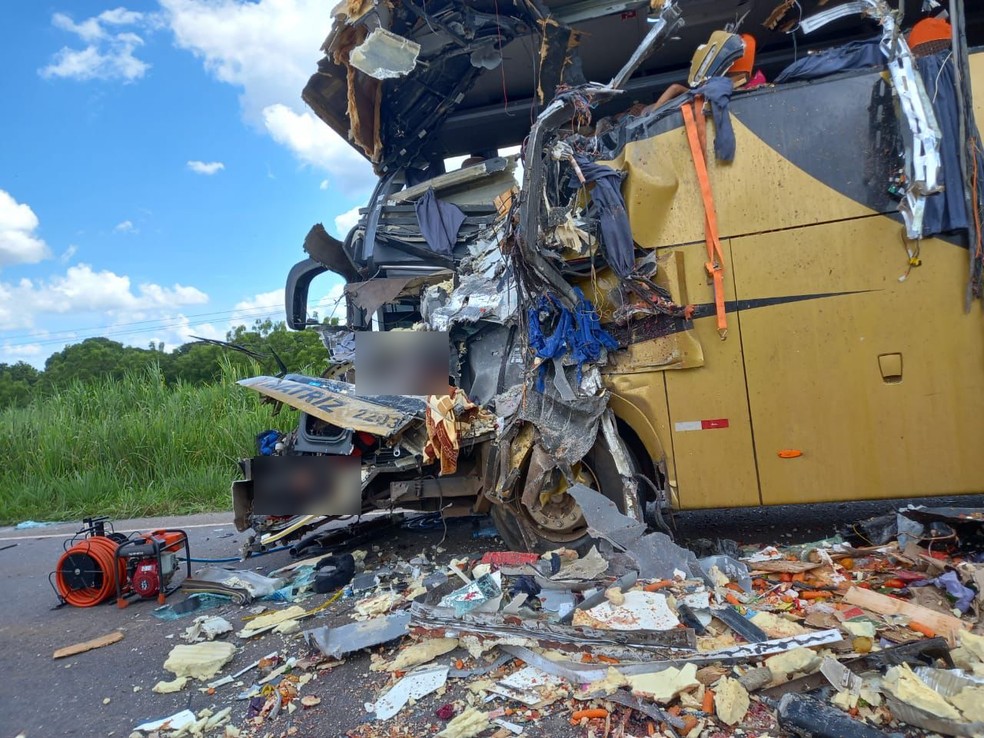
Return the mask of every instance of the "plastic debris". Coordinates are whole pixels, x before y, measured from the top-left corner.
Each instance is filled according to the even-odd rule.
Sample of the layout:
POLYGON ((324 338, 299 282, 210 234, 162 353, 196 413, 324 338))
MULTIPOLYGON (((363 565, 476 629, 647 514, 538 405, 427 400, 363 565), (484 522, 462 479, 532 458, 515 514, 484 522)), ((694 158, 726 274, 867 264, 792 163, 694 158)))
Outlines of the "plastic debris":
POLYGON ((160 731, 165 730, 179 731, 192 725, 197 721, 196 715, 191 711, 186 709, 165 718, 146 722, 136 726, 135 730, 146 732, 160 731))
POLYGON ((210 641, 221 635, 233 631, 233 625, 223 618, 216 616, 200 616, 193 621, 192 625, 188 627, 182 635, 182 639, 189 643, 192 643, 204 640, 210 641))
POLYGON ((492 574, 486 574, 445 596, 440 603, 439 607, 453 607, 456 616, 460 616, 466 613, 483 609, 490 609, 502 595, 501 580, 498 573, 492 574))
POLYGON ((414 670, 406 675, 382 696, 376 702, 372 708, 377 720, 388 720, 402 710, 410 700, 418 700, 442 687, 448 679, 448 666, 431 666, 414 670))

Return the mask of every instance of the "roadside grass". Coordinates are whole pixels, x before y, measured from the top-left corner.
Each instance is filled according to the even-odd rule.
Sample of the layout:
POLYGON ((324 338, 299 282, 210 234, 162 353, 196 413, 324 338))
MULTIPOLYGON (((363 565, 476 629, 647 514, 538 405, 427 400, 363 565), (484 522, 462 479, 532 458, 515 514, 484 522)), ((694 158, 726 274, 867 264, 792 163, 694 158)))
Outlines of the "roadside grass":
POLYGON ((262 373, 259 367, 237 372, 228 362, 223 368, 223 381, 213 385, 166 384, 157 368, 88 384, 78 383, 33 401, 27 408, 0 410, 0 524, 12 524, 23 520, 70 521, 103 514, 118 519, 134 517, 183 514, 231 509, 230 484, 239 474, 237 459, 254 454, 256 434, 270 427, 288 431, 296 422, 296 413, 288 408, 275 417, 270 406, 261 404, 257 393, 234 384, 241 377, 262 373))

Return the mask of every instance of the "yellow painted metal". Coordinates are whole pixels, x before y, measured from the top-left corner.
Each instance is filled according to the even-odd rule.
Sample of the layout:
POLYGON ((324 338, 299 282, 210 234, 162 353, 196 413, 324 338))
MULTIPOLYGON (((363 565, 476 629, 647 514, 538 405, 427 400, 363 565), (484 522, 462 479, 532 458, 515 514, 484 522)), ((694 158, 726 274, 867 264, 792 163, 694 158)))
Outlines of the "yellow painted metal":
POLYGON ((971 74, 972 94, 974 101, 974 113, 977 121, 984 121, 984 53, 971 54, 969 59, 971 74))
MULTIPOLYGON (((941 240, 924 240, 921 251, 923 266, 913 269, 905 281, 899 281, 907 266, 900 225, 884 216, 732 240, 732 271, 740 299, 842 293, 854 293, 743 310, 738 313, 763 499, 768 504, 984 491, 984 458, 980 446, 984 389, 984 316, 978 301, 968 316, 962 310, 967 271, 967 250, 941 240), (901 353, 902 381, 883 380, 880 356, 901 353), (777 451, 789 448, 803 451, 802 458, 780 459, 777 451)), ((709 367, 715 354, 708 350, 709 367)))
MULTIPOLYGON (((906 268, 900 224, 835 191, 786 160, 733 117, 739 155, 730 166, 712 162, 710 173, 722 238, 726 238, 725 284, 729 302, 848 292, 858 294, 750 305, 729 314, 730 337, 720 342, 711 316, 698 319, 689 334, 704 360, 701 368, 666 372, 653 369, 679 367, 679 346, 663 339, 633 345, 605 372, 615 414, 632 428, 655 460, 664 459, 674 507, 699 508, 974 492, 984 491, 984 457, 977 442, 984 433, 979 399, 984 393, 984 317, 979 301, 968 316, 962 308, 967 272, 967 250, 937 239, 922 243, 922 264, 900 283, 906 268), (672 429, 679 423, 724 418, 729 427, 696 431, 672 429), (800 449, 802 457, 782 459, 779 450, 800 449)), ((671 291, 684 302, 711 303, 714 294, 704 272, 702 203, 682 126, 652 138, 628 144, 613 166, 629 170, 623 190, 637 244, 659 250, 663 273, 672 268, 665 256, 683 259, 685 275, 671 291)), ((984 121, 984 53, 971 56, 976 117, 984 121)), ((596 303, 612 309, 607 297, 613 278, 603 271, 596 303)))
MULTIPOLYGON (((624 374, 701 367, 704 363, 703 350, 692 329, 668 333, 656 338, 630 343, 626 350, 613 353, 604 373, 624 374)), ((678 305, 690 304, 687 288, 682 253, 666 251, 657 256, 656 284, 669 291, 672 301, 678 305)))
MULTIPOLYGON (((704 348, 705 366, 699 369, 664 373, 668 403, 668 420, 672 433, 676 475, 680 490, 679 501, 682 508, 755 505, 760 503, 742 360, 742 330, 737 320, 729 315, 729 334, 726 340, 719 339, 714 316, 710 315, 694 321, 694 331, 704 348), (679 423, 726 419, 729 427, 706 430, 678 430, 679 423)), ((693 295, 698 284, 711 293, 703 266, 706 255, 704 243, 681 247, 686 267, 687 280, 693 295)), ((735 297, 729 242, 725 241, 726 275, 725 286, 726 300, 733 301, 735 297)))
MULTIPOLYGON (((732 164, 716 163, 710 156, 709 171, 722 238, 869 215, 875 212, 866 206, 832 189, 779 155, 732 115, 738 154, 732 164)), ((701 196, 683 125, 658 136, 627 144, 620 156, 608 164, 629 171, 623 189, 635 241, 641 246, 651 248, 698 241, 703 242, 704 237, 701 196)), ((708 141, 714 140, 714 124, 708 120, 708 141)))

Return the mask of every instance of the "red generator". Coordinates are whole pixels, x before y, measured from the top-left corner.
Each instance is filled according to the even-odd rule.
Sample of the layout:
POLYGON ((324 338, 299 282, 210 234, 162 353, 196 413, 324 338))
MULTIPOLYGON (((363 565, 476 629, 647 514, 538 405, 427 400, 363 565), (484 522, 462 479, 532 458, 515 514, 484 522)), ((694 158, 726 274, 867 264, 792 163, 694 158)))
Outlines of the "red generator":
POLYGON ((117 548, 116 557, 121 572, 125 572, 124 578, 117 581, 117 607, 126 607, 128 593, 145 599, 156 598, 160 604, 164 604, 166 596, 177 588, 168 589, 168 585, 179 567, 178 555, 184 548, 184 558, 187 568, 187 577, 191 576, 190 550, 186 532, 179 529, 161 529, 148 533, 135 533, 117 548))
POLYGON ((137 596, 146 599, 156 598, 163 605, 167 596, 178 588, 170 583, 179 568, 182 549, 187 576, 191 577, 191 561, 188 535, 181 529, 160 529, 148 533, 140 532, 127 535, 114 532, 107 518, 85 518, 81 530, 65 544, 65 551, 51 576, 52 583, 61 603, 81 607, 90 607, 112 599, 114 592, 118 607, 127 607, 128 597, 137 596))

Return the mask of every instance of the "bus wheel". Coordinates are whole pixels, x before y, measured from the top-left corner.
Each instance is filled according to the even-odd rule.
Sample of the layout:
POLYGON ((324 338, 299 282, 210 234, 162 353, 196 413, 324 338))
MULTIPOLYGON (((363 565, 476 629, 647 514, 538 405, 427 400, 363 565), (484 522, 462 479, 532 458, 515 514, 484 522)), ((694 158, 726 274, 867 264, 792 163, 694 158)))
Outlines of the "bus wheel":
MULTIPOLYGON (((540 496, 540 507, 536 510, 529 510, 518 498, 510 503, 493 505, 490 512, 502 539, 511 550, 530 551, 541 553, 563 547, 575 550, 582 554, 589 550, 595 541, 587 532, 587 525, 580 508, 572 496, 567 493, 568 483, 558 471, 544 483, 540 496)), ((576 481, 600 492, 613 501, 621 512, 625 512, 622 481, 607 443, 600 434, 593 447, 573 469, 576 481)), ((638 468, 636 461, 630 458, 634 467, 638 468)))

